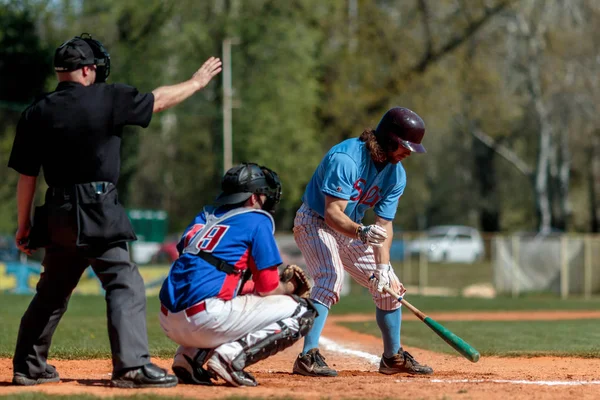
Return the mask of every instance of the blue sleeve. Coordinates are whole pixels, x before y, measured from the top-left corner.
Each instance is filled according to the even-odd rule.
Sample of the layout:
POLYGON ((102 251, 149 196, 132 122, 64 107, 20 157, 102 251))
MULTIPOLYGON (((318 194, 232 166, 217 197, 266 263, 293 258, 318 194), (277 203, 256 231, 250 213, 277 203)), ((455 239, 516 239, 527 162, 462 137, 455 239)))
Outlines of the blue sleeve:
POLYGON ((385 192, 381 200, 374 206, 374 213, 381 218, 388 220, 393 220, 397 210, 399 199, 403 194, 406 184, 406 176, 403 169, 402 173, 396 184, 390 185, 389 190, 385 192))
POLYGON ((252 257, 258 270, 261 270, 282 264, 281 257, 273 233, 273 228, 272 221, 266 216, 261 215, 257 220, 257 224, 253 232, 251 251, 252 257))
POLYGON ((357 164, 349 155, 342 153, 333 153, 327 163, 325 170, 325 174, 323 178, 322 192, 328 195, 347 200, 349 200, 354 189, 353 186, 359 177, 359 173, 357 164))

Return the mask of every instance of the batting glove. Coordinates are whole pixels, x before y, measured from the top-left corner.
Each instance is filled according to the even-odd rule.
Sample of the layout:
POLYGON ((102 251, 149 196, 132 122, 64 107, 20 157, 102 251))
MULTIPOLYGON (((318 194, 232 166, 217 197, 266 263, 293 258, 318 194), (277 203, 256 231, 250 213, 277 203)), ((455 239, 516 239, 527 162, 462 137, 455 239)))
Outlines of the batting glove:
POLYGON ((360 225, 357 229, 357 238, 367 245, 371 245, 375 247, 382 247, 384 242, 388 236, 386 231, 383 227, 376 225, 370 225, 366 226, 360 225))
POLYGON ((377 264, 376 268, 370 281, 371 290, 375 290, 380 293, 383 293, 383 288, 387 286, 389 287, 390 283, 391 265, 389 264, 377 264))

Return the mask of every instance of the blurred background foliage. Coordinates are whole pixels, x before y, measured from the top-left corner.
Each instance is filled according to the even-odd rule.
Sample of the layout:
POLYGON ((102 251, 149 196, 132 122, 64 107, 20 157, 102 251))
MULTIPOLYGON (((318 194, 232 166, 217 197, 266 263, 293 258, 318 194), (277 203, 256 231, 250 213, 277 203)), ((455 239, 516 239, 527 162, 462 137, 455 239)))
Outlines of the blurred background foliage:
MULTIPOLYGON (((395 222, 398 230, 417 230, 440 224, 468 224, 487 232, 551 230, 598 232, 600 176, 600 73, 600 3, 595 0, 340 0, 325 2, 314 0, 205 0, 76 0, 0 0, 0 159, 6 167, 19 114, 40 92, 54 90, 56 83, 52 68, 53 49, 73 36, 86 32, 101 40, 112 56, 110 82, 128 83, 144 91, 188 79, 210 55, 221 57, 222 40, 236 37, 239 42, 232 47, 233 113, 233 162, 254 161, 274 168, 282 177, 284 194, 277 218, 279 231, 289 230, 302 193, 314 169, 331 145, 374 127, 387 108, 398 105, 413 109, 427 122, 426 155, 414 155, 404 162, 409 180, 395 222)), ((128 207, 165 209, 169 214, 170 232, 180 232, 200 209, 218 194, 223 162, 222 73, 206 89, 174 108, 155 115, 148 129, 129 128, 122 149, 121 201, 128 207)), ((13 233, 16 229, 15 188, 17 173, 4 167, 0 171, 0 232, 13 233)), ((45 188, 42 180, 38 203, 45 188)))

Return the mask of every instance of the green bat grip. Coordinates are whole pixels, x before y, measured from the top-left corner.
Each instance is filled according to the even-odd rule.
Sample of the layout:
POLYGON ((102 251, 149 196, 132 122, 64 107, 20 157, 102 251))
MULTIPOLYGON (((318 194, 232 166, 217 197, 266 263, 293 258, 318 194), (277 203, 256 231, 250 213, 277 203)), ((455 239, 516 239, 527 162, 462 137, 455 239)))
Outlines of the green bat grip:
POLYGON ((422 321, 427 325, 447 343, 461 354, 470 361, 475 363, 479 360, 480 356, 479 352, 469 344, 439 323, 429 317, 424 317, 426 318, 422 321))

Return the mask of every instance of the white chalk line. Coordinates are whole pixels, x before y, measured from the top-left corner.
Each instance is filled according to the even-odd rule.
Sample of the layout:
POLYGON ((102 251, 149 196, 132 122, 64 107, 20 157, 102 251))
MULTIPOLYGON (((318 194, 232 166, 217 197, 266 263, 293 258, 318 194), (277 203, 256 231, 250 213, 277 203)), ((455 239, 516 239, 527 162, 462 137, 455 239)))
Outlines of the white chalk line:
MULTIPOLYGON (((442 379, 432 379, 428 382, 435 383, 501 383, 518 384, 531 385, 554 386, 570 386, 593 385, 600 385, 600 381, 538 381, 516 380, 487 379, 462 379, 454 380, 450 379, 446 380, 442 379)), ((399 383, 414 383, 416 380, 395 380, 399 383)), ((417 381, 422 383, 422 380, 417 381)))
MULTIPOLYGON (((552 386, 571 386, 594 385, 600 385, 600 380, 588 381, 539 381, 517 380, 487 379, 431 379, 427 382, 436 383, 497 383, 518 384, 529 385, 552 386)), ((325 350, 342 354, 353 356, 364 359, 377 366, 380 361, 380 357, 360 350, 351 349, 340 344, 328 338, 322 336, 319 341, 325 350)), ((394 380, 398 383, 421 383, 425 381, 421 379, 413 380, 394 380)))
POLYGON ((324 348, 326 350, 343 354, 350 355, 365 359, 374 364, 379 365, 381 357, 363 351, 351 349, 341 345, 332 340, 325 337, 321 336, 319 342, 324 348))

